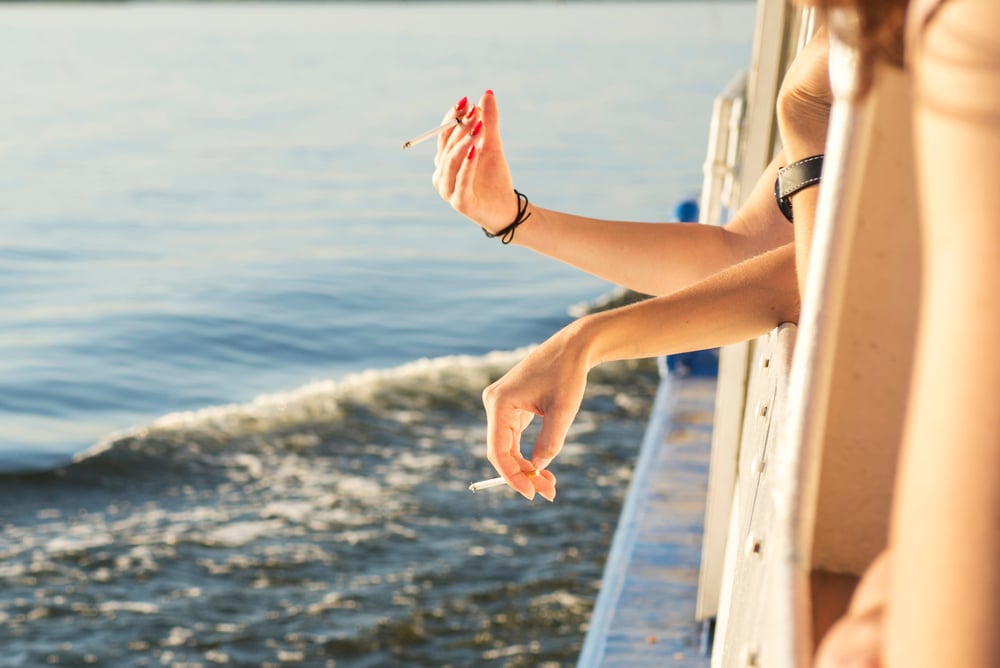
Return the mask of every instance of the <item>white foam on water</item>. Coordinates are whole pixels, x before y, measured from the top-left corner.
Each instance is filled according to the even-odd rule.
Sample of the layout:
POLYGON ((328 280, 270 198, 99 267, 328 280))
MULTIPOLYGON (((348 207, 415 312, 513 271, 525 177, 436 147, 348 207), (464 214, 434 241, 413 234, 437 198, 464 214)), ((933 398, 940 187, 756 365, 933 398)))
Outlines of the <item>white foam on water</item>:
MULTIPOLYGON (((372 405, 379 393, 388 390, 429 395, 456 387, 475 395, 493 379, 521 360, 534 346, 510 351, 495 351, 482 356, 458 355, 419 359, 395 368, 366 370, 335 380, 318 381, 290 391, 260 395, 250 402, 229 404, 167 414, 146 425, 112 433, 90 448, 76 455, 72 461, 78 462, 94 457, 127 439, 140 439, 197 432, 209 436, 228 437, 266 433, 284 427, 335 419, 343 414, 345 403, 372 405)), ((287 435, 285 444, 301 450, 317 445, 319 440, 314 434, 287 435)), ((403 424, 419 422, 420 411, 411 409, 397 409, 386 412, 403 424)), ((259 470, 253 461, 242 461, 252 475, 259 470)), ((445 438, 462 437, 462 430, 451 430, 445 438)))

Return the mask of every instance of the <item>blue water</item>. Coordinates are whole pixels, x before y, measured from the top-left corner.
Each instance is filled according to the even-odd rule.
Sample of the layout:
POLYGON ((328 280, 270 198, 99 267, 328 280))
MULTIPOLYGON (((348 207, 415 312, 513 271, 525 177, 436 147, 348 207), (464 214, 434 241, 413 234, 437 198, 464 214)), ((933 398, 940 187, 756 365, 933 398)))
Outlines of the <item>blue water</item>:
POLYGON ((754 9, 750 3, 664 3, 221 5, 17 5, 0 7, 0 90, 0 469, 0 641, 0 666, 73 665, 548 665, 573 663, 656 381, 653 365, 614 365, 597 374, 563 459, 557 504, 525 504, 504 491, 469 499, 465 484, 488 474, 479 392, 531 346, 569 320, 568 307, 605 294, 612 286, 521 249, 491 242, 438 198, 431 185, 433 143, 400 152, 401 141, 435 124, 457 98, 495 89, 516 186, 541 205, 603 217, 659 221, 699 188, 712 98, 748 60, 754 9))

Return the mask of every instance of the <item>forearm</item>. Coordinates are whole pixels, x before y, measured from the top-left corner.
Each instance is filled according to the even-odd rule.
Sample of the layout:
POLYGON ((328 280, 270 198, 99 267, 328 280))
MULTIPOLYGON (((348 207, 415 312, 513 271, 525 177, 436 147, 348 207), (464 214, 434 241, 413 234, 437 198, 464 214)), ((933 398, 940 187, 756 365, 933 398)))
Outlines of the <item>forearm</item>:
POLYGON ((783 218, 774 201, 773 184, 780 156, 764 172, 744 205, 725 227, 682 223, 648 223, 602 220, 558 212, 531 205, 532 218, 517 230, 514 243, 553 258, 622 286, 650 295, 666 295, 702 280, 726 268, 789 242, 793 233, 791 225, 783 218))
POLYGON ((794 248, 791 243, 726 269, 696 284, 672 294, 625 307, 591 315, 576 321, 567 328, 570 337, 581 350, 580 356, 588 369, 606 361, 656 356, 718 346, 748 339, 766 332, 783 322, 797 321, 799 305, 795 274, 794 248))
MULTIPOLYGON (((783 147, 783 164, 790 164, 824 153, 829 125, 829 116, 832 97, 829 86, 829 41, 825 26, 820 25, 814 36, 792 64, 785 80, 776 105, 776 116, 783 147)), ((819 188, 808 186, 790 197, 794 219, 797 265, 800 294, 804 294, 819 188)))
POLYGON ((726 233, 717 226, 681 223, 650 223, 602 220, 553 211, 532 205, 530 220, 519 228, 514 239, 515 243, 626 288, 650 295, 666 294, 694 282, 736 261, 724 237, 726 233))

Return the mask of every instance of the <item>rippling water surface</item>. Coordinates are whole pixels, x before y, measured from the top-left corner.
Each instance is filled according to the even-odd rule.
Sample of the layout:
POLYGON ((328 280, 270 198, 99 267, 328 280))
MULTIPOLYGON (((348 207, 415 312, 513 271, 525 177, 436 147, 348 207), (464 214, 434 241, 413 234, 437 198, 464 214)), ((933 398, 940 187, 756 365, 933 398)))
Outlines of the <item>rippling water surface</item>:
POLYGON ((354 665, 470 665, 482 662, 530 666, 574 657, 630 470, 628 466, 657 378, 654 364, 606 368, 595 375, 588 404, 560 461, 563 486, 556 503, 524 502, 505 490, 470 495, 467 482, 489 475, 480 458, 483 438, 475 391, 514 361, 517 352, 412 364, 386 374, 368 374, 237 407, 170 417, 118 440, 86 460, 55 473, 4 480, 0 617, 6 637, 0 665, 189 665, 287 663, 354 665))
POLYGON ((21 5, 0 7, 3 51, 0 156, 0 469, 0 666, 287 665, 328 666, 573 665, 658 378, 653 362, 611 365, 594 372, 586 403, 557 466, 558 502, 524 502, 505 489, 470 495, 468 482, 488 475, 480 390, 569 318, 568 306, 606 294, 611 286, 526 251, 491 243, 438 199, 430 185, 432 145, 399 152, 400 141, 432 125, 455 99, 493 87, 500 102, 505 143, 518 187, 542 205, 604 217, 661 220, 699 185, 712 96, 748 61, 753 13, 750 3, 391 3, 311 5, 21 5))

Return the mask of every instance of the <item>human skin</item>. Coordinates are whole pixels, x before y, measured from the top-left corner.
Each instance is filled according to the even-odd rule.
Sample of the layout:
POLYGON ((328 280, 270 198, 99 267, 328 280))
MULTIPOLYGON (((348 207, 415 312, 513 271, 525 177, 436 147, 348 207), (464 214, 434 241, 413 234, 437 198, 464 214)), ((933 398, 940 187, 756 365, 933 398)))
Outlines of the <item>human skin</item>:
POLYGON ((590 368, 609 360, 645 357, 737 342, 767 331, 781 322, 794 320, 798 313, 798 292, 795 276, 794 244, 788 244, 731 267, 697 283, 665 296, 580 318, 550 337, 494 384, 485 389, 483 396, 487 417, 487 458, 512 487, 530 500, 537 492, 551 501, 555 495, 554 481, 547 469, 541 478, 527 478, 522 472, 547 468, 560 451, 581 402, 590 368), (533 415, 540 415, 543 421, 529 462, 521 455, 520 434, 533 415))
MULTIPOLYGON (((568 231, 556 236, 573 238, 572 229, 591 224, 594 234, 585 242, 569 242, 584 248, 559 253, 560 260, 572 256, 579 267, 628 285, 628 278, 656 288, 647 292, 664 295, 626 307, 580 318, 552 336, 483 393, 487 417, 487 458, 508 483, 529 500, 537 493, 552 501, 555 495, 555 478, 547 468, 560 450, 583 397, 588 370, 605 361, 661 355, 746 340, 798 317, 799 293, 796 264, 807 261, 817 189, 805 189, 791 199, 797 222, 794 228, 786 222, 773 200, 774 171, 784 160, 783 154, 764 172, 748 201, 734 219, 745 221, 751 231, 735 237, 745 244, 741 253, 724 252, 706 249, 721 236, 709 229, 686 225, 633 227, 632 243, 642 252, 638 240, 663 228, 675 227, 674 243, 692 230, 688 240, 671 246, 661 236, 654 253, 641 263, 628 253, 609 253, 602 239, 615 240, 622 223, 601 222, 532 209, 547 223, 568 231), (530 462, 521 452, 520 435, 535 415, 543 417, 530 462), (530 479, 525 473, 542 468, 542 475, 530 479), (774 228, 781 230, 781 236, 768 236, 774 228)), ((460 212, 490 231, 497 231, 514 219, 516 205, 495 122, 495 98, 489 91, 480 101, 480 109, 464 116, 471 129, 460 126, 440 137, 434 182, 440 194, 460 212)), ((822 29, 788 74, 782 93, 786 118, 779 124, 789 156, 821 154, 827 128, 799 120, 825 118, 829 110, 826 33, 822 29)), ((551 250, 556 244, 538 240, 529 230, 541 235, 553 232, 533 218, 519 229, 514 239, 551 250)), ((458 107, 444 117, 454 119, 458 107)))
POLYGON ((914 369, 891 524, 890 541, 894 554, 888 589, 883 657, 886 667, 961 666, 965 668, 996 666, 1000 660, 1000 408, 1000 308, 996 292, 1000 282, 1000 186, 1000 57, 1000 4, 993 0, 947 0, 934 13, 924 28, 912 31, 910 60, 915 90, 915 141, 918 200, 922 214, 923 285, 914 369))
MULTIPOLYGON (((782 160, 780 156, 767 169, 755 185, 747 204, 724 226, 604 220, 555 211, 530 203, 530 219, 516 230, 512 243, 561 261, 616 284, 649 295, 663 295, 696 282, 720 270, 791 241, 794 231, 774 207, 773 188, 775 173, 782 160)), ((439 135, 433 182, 437 190, 457 211, 485 229, 495 233, 515 219, 518 203, 502 146, 496 97, 488 90, 476 105, 462 104, 445 114, 445 123, 460 115, 465 123, 439 135)))
POLYGON ((846 615, 834 626, 818 650, 815 668, 940 667, 987 668, 997 665, 1000 654, 1000 460, 1000 410, 996 401, 1000 380, 1000 311, 994 289, 1000 282, 1000 227, 996 220, 1000 197, 995 178, 1000 171, 1000 48, 995 37, 1000 31, 1000 5, 993 0, 948 0, 932 10, 932 3, 912 2, 906 55, 914 89, 914 142, 923 272, 914 365, 890 523, 889 547, 867 569, 846 615))
POLYGON ((846 614, 831 628, 818 649, 814 668, 879 668, 881 664, 879 656, 884 630, 885 608, 887 596, 890 570, 890 552, 884 551, 868 568, 855 591, 846 614))

